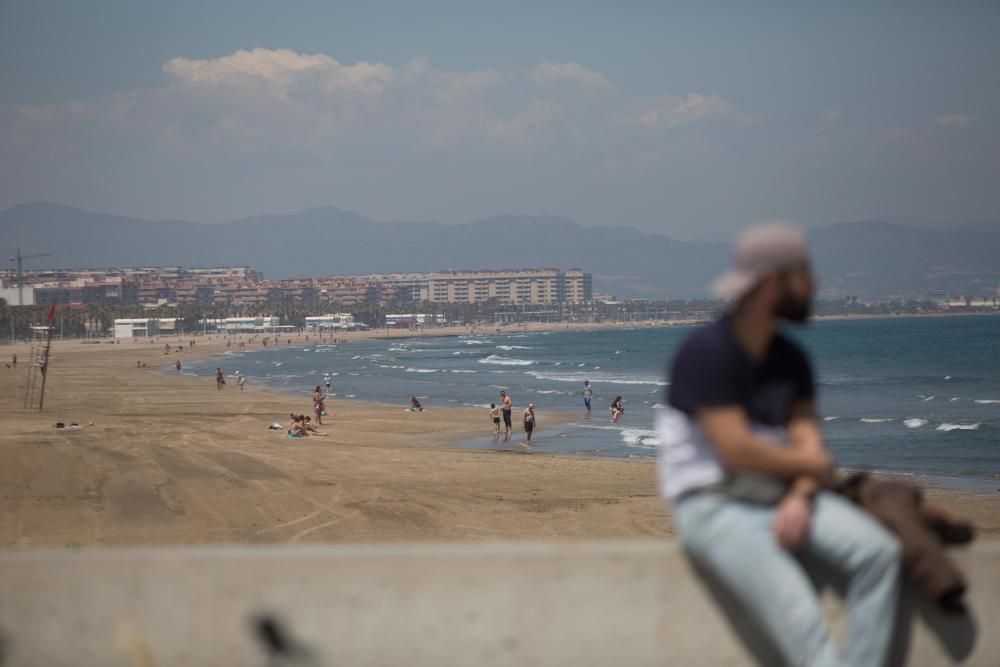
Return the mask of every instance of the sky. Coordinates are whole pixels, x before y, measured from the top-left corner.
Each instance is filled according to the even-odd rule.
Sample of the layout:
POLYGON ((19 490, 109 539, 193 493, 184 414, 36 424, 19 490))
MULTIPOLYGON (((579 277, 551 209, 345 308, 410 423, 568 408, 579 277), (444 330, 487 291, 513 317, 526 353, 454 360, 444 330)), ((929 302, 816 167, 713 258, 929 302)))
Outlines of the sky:
POLYGON ((891 220, 938 226, 1000 223, 1000 3, 994 1, 690 2, 384 2, 282 1, 0 0, 0 209, 37 200, 141 218, 223 222, 254 215, 333 205, 379 219, 465 222, 500 214, 562 215, 588 226, 628 226, 681 239, 720 239, 753 221, 778 218, 814 225, 857 220, 891 220))

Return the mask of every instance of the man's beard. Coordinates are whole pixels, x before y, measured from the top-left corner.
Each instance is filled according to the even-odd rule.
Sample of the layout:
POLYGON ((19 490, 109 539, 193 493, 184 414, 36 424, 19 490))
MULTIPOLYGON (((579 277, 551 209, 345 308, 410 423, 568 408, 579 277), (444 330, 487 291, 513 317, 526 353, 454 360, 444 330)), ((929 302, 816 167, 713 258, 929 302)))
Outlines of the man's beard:
POLYGON ((779 318, 786 320, 793 323, 802 323, 808 320, 812 313, 812 304, 810 298, 799 299, 788 291, 786 291, 777 305, 775 309, 775 315, 779 318))

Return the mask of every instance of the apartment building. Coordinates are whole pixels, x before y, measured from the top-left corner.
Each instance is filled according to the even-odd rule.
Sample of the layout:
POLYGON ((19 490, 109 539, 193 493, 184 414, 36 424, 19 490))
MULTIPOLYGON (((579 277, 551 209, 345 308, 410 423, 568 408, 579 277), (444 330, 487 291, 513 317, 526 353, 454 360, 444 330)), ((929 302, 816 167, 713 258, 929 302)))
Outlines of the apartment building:
POLYGON ((399 300, 439 303, 481 303, 492 300, 508 304, 533 304, 581 303, 592 299, 592 276, 577 268, 564 273, 558 269, 546 268, 542 269, 468 271, 451 271, 417 274, 378 274, 366 276, 368 280, 393 288, 397 291, 399 300))

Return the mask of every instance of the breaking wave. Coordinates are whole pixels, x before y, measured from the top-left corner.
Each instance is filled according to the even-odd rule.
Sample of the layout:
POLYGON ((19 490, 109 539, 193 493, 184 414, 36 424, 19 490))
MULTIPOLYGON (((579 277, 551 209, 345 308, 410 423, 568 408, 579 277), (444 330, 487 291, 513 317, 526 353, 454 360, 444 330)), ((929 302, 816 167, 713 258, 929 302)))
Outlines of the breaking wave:
POLYGON ((523 366, 532 365, 536 363, 534 360, 529 360, 505 357, 501 355, 492 354, 487 357, 479 360, 478 363, 511 366, 523 366))

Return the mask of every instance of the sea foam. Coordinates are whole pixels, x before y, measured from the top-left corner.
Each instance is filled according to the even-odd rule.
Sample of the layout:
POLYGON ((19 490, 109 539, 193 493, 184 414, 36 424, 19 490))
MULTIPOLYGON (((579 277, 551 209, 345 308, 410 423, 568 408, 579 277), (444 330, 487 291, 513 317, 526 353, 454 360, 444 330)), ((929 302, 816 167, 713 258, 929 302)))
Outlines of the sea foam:
POLYGON ((621 432, 621 437, 626 446, 644 449, 657 449, 660 444, 654 431, 641 429, 623 429, 621 432))
POLYGON ((936 428, 937 431, 949 432, 955 430, 970 430, 968 431, 976 430, 980 427, 981 423, 965 424, 943 423, 936 428))
POLYGON ((487 357, 479 360, 478 363, 511 366, 523 366, 532 365, 536 363, 534 360, 529 360, 505 357, 501 355, 492 354, 487 357))

